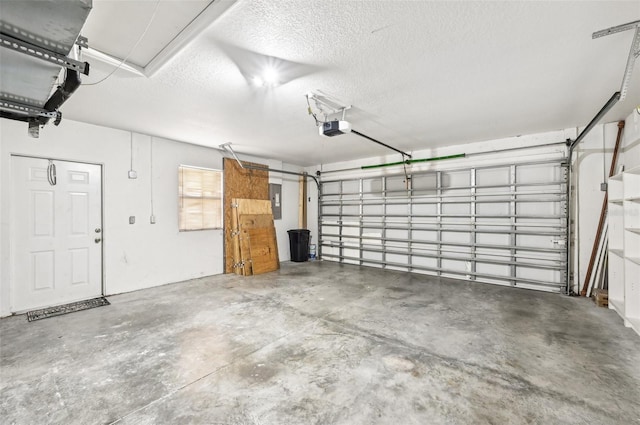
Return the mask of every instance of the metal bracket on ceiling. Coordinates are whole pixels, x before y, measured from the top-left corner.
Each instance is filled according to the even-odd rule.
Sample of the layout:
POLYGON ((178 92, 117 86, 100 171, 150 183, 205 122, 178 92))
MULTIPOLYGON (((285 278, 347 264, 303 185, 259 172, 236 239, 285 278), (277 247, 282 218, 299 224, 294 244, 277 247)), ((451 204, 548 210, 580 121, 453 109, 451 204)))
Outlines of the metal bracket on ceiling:
POLYGON ((77 39, 75 44, 82 48, 87 48, 89 47, 88 42, 88 38, 81 35, 77 37, 77 39))
POLYGON ((5 48, 51 63, 70 69, 77 71, 85 75, 89 75, 89 63, 75 60, 63 55, 40 47, 4 34, 0 33, 0 45, 5 48))
POLYGON ((635 21, 608 28, 603 30, 597 31, 592 34, 593 39, 617 33, 636 28, 640 25, 640 20, 635 21))
POLYGON ((39 100, 17 95, 10 93, 4 92, 0 92, 0 100, 6 100, 14 103, 26 105, 37 105, 41 102, 39 100))
MULTIPOLYGON (((238 163, 241 168, 249 170, 255 170, 260 171, 273 172, 285 174, 294 175, 305 177, 309 177, 313 179, 318 187, 320 187, 320 183, 316 177, 305 172, 296 172, 285 170, 273 169, 269 167, 261 166, 256 166, 249 164, 244 165, 239 159, 236 154, 231 147, 231 142, 220 144, 219 148, 226 152, 230 153, 238 163)), ((232 204, 232 208, 237 207, 237 204, 232 204)))
POLYGON ((49 118, 57 118, 60 112, 56 111, 48 111, 44 109, 11 101, 3 99, 0 99, 0 109, 23 115, 27 117, 39 116, 49 118))
POLYGON ((245 168, 241 161, 239 159, 236 154, 231 147, 231 142, 227 142, 220 145, 219 144, 219 148, 228 153, 230 153, 237 162, 240 167, 240 168, 244 169, 245 168))
POLYGON ((640 20, 635 21, 595 32, 592 35, 592 39, 595 39, 628 30, 636 29, 629 53, 620 90, 620 101, 625 99, 635 60, 640 56, 640 20))
MULTIPOLYGON (((313 100, 316 106, 324 116, 324 121, 326 122, 329 116, 341 113, 341 118, 344 122, 346 118, 346 111, 352 108, 352 106, 343 104, 338 100, 318 90, 318 93, 310 92, 306 94, 307 100, 309 102, 313 100)), ((359 132, 352 128, 350 132, 390 149, 403 155, 403 161, 405 157, 412 158, 412 155, 359 132)), ((310 104, 309 106, 309 112, 312 114, 310 104)), ((316 117, 316 124, 318 121, 316 117)), ((316 116, 314 113, 314 119, 316 116)))
POLYGON ((305 95, 309 101, 313 101, 316 107, 324 117, 325 122, 329 116, 341 113, 342 115, 342 120, 345 120, 346 112, 353 106, 343 104, 342 102, 318 90, 317 92, 310 92, 305 95))

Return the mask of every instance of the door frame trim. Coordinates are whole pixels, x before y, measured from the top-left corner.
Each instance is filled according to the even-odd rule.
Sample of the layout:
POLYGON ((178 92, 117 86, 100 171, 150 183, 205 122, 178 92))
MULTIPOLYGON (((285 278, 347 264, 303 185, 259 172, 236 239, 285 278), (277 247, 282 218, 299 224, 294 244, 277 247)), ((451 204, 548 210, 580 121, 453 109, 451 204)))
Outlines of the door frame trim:
MULTIPOLYGON (((81 161, 56 157, 36 156, 16 153, 9 153, 10 160, 9 161, 9 174, 13 176, 13 158, 16 157, 57 161, 99 166, 100 168, 100 201, 100 213, 102 234, 101 253, 101 282, 100 286, 101 290, 101 295, 105 296, 106 290, 105 249, 104 247, 105 243, 104 236, 105 232, 104 197, 105 164, 98 162, 81 161)), ((15 248, 14 244, 15 238, 14 212, 15 205, 11 204, 9 210, 10 237, 9 250, 9 276, 10 280, 9 293, 9 314, 19 314, 24 313, 29 310, 19 311, 15 311, 14 300, 14 295, 15 275, 14 271, 15 265, 15 248)), ((14 195, 14 186, 11 182, 10 187, 9 199, 13 199, 14 195)))

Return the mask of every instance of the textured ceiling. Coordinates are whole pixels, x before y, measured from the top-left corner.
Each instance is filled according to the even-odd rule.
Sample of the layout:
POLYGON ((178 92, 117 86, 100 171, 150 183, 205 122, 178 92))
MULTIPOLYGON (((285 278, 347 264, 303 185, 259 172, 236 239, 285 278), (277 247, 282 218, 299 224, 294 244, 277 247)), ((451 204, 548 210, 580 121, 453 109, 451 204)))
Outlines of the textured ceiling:
MULTIPOLYGON (((288 0, 266 2, 239 0, 151 78, 135 77, 120 70, 101 84, 81 87, 62 109, 64 117, 209 146, 230 142, 237 152, 280 159, 291 164, 307 165, 386 154, 386 149, 352 134, 329 138, 320 137, 306 106, 305 93, 318 89, 354 107, 346 115, 356 130, 407 151, 586 125, 612 94, 619 89, 633 34, 632 30, 592 41, 591 32, 640 19, 640 2, 439 2, 288 0), (281 69, 281 85, 257 88, 250 80, 262 62, 281 69)), ((148 1, 143 10, 137 1, 96 1, 86 30, 92 32, 91 44, 121 53, 134 43, 146 24, 144 13, 150 15, 156 2, 148 1), (138 28, 123 25, 121 32, 114 32, 134 9, 138 28), (112 30, 101 32, 94 29, 108 24, 112 30)), ((640 60, 637 61, 626 102, 617 105, 606 117, 607 122, 623 118, 640 102, 640 60)), ((157 13, 164 18, 150 26, 149 38, 136 55, 141 63, 148 59, 148 48, 161 44, 160 29, 167 25, 167 14, 162 9, 176 3, 162 0, 157 13)), ((96 62, 86 83, 99 80, 113 68, 96 62)), ((196 11, 204 2, 185 2, 196 11)))
POLYGON ((91 47, 116 58, 128 58, 126 62, 143 68, 208 6, 213 0, 163 1, 159 3, 155 0, 94 0, 94 12, 90 15, 83 32, 83 36, 87 37, 91 47), (152 23, 146 28, 152 18, 152 23), (139 45, 135 45, 140 38, 139 45))

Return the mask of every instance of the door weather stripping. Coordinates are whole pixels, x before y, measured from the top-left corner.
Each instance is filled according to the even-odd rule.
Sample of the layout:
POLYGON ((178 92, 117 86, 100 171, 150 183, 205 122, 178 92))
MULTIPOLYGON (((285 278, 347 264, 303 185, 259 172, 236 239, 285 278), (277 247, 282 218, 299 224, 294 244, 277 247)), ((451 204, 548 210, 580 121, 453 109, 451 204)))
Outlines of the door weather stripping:
POLYGON ((77 71, 85 75, 89 75, 89 63, 85 62, 81 62, 70 58, 63 55, 29 43, 4 34, 0 33, 0 45, 5 48, 52 63, 56 65, 64 67, 71 70, 77 71))
POLYGON ((623 78, 620 90, 620 100, 624 100, 626 96, 635 60, 640 56, 640 20, 635 21, 595 32, 592 35, 592 39, 600 38, 606 36, 628 30, 636 29, 629 53, 623 78))

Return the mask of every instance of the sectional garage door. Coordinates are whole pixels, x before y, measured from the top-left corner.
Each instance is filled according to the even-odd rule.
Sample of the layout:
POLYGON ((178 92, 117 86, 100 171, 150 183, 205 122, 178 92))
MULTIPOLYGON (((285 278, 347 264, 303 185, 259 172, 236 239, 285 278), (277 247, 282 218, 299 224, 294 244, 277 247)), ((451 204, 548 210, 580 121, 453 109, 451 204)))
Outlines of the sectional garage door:
POLYGON ((563 158, 545 161, 511 163, 472 168, 392 174, 331 180, 323 177, 319 203, 319 227, 322 260, 422 273, 555 292, 563 291, 567 284, 566 242, 567 230, 567 174, 563 158))

